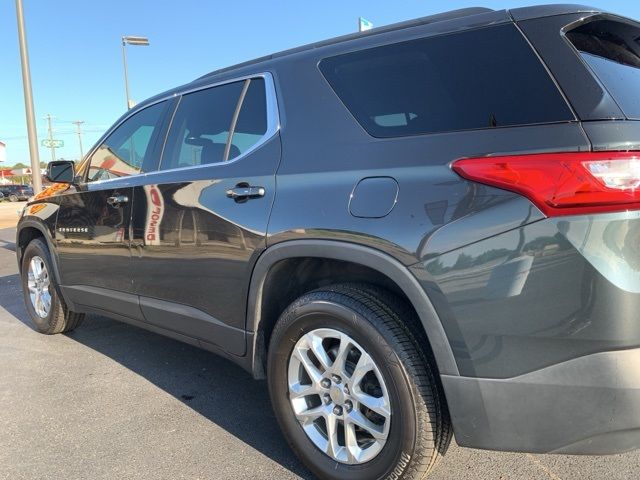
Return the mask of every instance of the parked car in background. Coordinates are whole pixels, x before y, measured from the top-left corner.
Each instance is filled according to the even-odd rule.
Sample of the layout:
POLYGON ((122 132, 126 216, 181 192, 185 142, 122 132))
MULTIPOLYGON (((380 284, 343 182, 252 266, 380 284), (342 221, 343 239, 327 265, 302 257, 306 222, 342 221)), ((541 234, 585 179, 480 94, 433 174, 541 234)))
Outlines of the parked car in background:
POLYGON ((34 194, 33 188, 28 185, 14 184, 8 185, 0 185, 0 191, 4 196, 4 198, 12 202, 22 201, 27 200, 34 194))
POLYGON ((427 474, 446 451, 453 433, 461 446, 508 451, 596 454, 618 453, 640 446, 640 23, 589 7, 558 5, 495 11, 473 7, 314 44, 217 71, 147 100, 125 113, 89 152, 77 173, 72 162, 51 162, 47 177, 58 182, 27 205, 17 227, 16 249, 26 306, 36 330, 49 335, 74 329, 88 313, 104 314, 215 352, 268 381, 272 404, 287 443, 310 469, 324 480, 418 479, 427 474))
POLYGON ((0 191, 0 201, 1 203, 4 199, 4 193, 3 195, 2 191, 0 191))

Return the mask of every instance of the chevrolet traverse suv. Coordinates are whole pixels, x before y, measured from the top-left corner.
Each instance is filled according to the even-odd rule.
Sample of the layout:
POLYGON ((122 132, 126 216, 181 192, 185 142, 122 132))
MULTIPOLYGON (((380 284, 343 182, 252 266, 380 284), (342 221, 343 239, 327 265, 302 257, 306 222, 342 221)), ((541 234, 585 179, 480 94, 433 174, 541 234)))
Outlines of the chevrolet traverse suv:
POLYGON ((562 5, 496 11, 480 8, 459 10, 298 48, 218 71, 147 100, 123 115, 92 149, 77 170, 71 162, 52 162, 47 171, 54 184, 27 204, 19 223, 16 242, 26 306, 37 331, 48 334, 71 331, 89 314, 103 314, 220 354, 267 381, 276 417, 291 448, 318 477, 330 479, 420 479, 446 451, 452 435, 460 446, 508 451, 607 454, 640 447, 640 23, 589 7, 562 5))

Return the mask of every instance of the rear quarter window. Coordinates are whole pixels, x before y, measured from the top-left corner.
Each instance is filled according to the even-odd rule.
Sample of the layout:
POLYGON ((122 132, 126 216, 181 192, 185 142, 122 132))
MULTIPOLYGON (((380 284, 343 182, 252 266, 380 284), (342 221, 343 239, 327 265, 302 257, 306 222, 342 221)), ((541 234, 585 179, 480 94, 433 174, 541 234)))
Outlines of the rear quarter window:
POLYGON ((550 76, 522 35, 513 24, 508 24, 458 33, 426 38, 377 47, 323 59, 318 67, 338 96, 356 119, 370 135, 377 137, 389 137, 508 126, 573 121, 575 117, 550 76))
POLYGON ((588 22, 566 32, 566 36, 600 81, 607 89, 624 113, 627 118, 640 119, 640 25, 604 17, 588 22))

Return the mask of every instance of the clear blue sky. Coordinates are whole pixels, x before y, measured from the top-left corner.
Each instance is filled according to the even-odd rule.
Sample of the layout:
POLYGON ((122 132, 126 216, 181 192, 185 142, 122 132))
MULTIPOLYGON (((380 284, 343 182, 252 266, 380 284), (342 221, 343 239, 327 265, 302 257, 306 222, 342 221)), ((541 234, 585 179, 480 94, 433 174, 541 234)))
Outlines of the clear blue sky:
MULTIPOLYGON (((379 26, 454 9, 477 5, 498 9, 529 5, 536 2, 513 0, 489 0, 474 2, 470 0, 280 0, 209 1, 113 0, 103 1, 69 0, 48 1, 24 0, 25 12, 39 141, 46 136, 46 123, 43 117, 48 113, 54 116, 55 137, 64 140, 65 147, 57 151, 58 158, 74 159, 78 157, 78 145, 71 120, 85 120, 84 151, 125 111, 125 102, 120 39, 121 35, 141 35, 150 37, 151 47, 128 47, 131 96, 139 101, 167 89, 187 82, 214 69, 299 45, 356 31, 358 16, 362 16, 379 26)), ((29 163, 14 0, 1 0, 0 8, 0 139, 7 144, 7 164, 29 163)), ((640 18, 640 0, 600 0, 602 8, 634 18, 640 18)), ((50 150, 40 147, 40 159, 50 161, 50 150)), ((564 0, 556 3, 588 3, 589 0, 575 2, 564 0)))

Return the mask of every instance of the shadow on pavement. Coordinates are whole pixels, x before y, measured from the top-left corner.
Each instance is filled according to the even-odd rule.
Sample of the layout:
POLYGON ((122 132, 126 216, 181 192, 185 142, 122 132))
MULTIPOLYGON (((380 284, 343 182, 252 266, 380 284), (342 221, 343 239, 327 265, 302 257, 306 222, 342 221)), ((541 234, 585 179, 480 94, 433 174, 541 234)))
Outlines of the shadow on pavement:
POLYGON ((3 308, 14 317, 26 325, 32 328, 31 324, 28 318, 21 291, 21 280, 19 274, 13 274, 0 277, 0 307, 3 308))
MULTIPOLYGON (((272 411, 265 382, 254 381, 248 373, 226 360, 208 352, 138 328, 103 317, 90 315, 82 326, 66 335, 71 339, 107 356, 151 382, 239 439, 301 477, 311 479, 312 475, 301 466, 285 442, 272 411)), ((0 277, 0 305, 18 320, 32 328, 24 306, 20 289, 20 276, 15 274, 0 277)))
POLYGON ((151 382, 244 442, 303 478, 314 478, 297 460, 287 445, 280 431, 271 407, 265 382, 254 381, 249 374, 229 361, 213 354, 151 332, 109 319, 91 315, 78 330, 68 333, 68 337, 107 356, 151 382))

